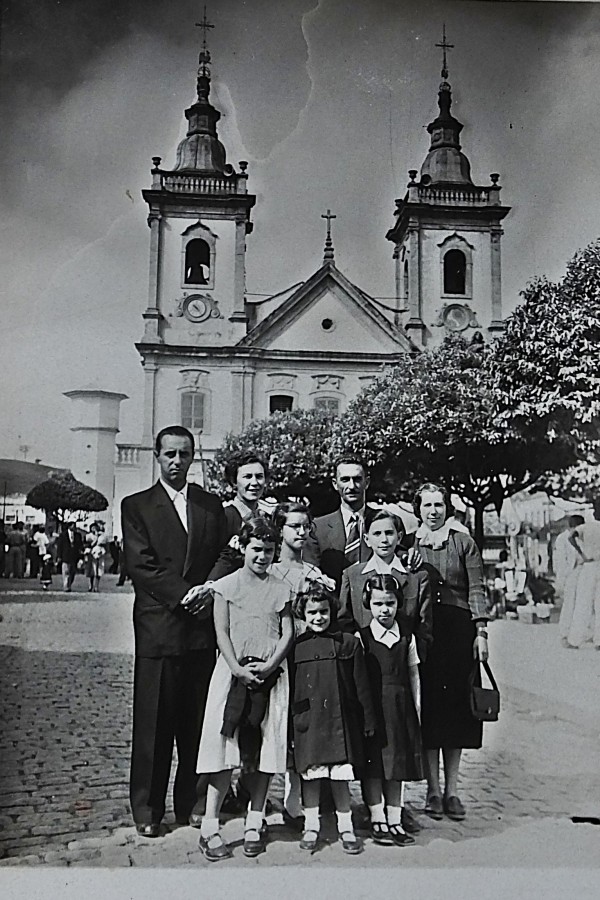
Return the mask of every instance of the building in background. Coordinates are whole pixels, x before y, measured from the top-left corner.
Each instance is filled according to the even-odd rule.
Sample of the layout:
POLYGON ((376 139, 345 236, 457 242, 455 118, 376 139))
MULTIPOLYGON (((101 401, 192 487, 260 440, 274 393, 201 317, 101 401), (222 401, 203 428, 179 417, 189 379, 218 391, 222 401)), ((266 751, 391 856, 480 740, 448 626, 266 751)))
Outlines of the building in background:
POLYGON ((445 37, 438 117, 428 126, 432 144, 419 173, 411 170, 406 197, 396 201, 396 222, 386 235, 394 245, 396 299, 387 303, 373 298, 336 268, 331 226, 335 214, 325 211, 326 235, 322 263, 308 280, 271 297, 249 297, 245 285, 245 260, 256 197, 248 191, 247 162, 232 167, 217 133, 220 113, 210 102, 210 55, 204 38, 197 78, 197 99, 185 112, 189 128, 178 148, 173 169, 162 168, 160 156, 153 159, 152 185, 142 193, 150 211, 149 295, 143 315, 144 333, 136 345, 145 372, 144 423, 140 444, 117 445, 119 395, 95 389, 68 392, 74 404, 74 473, 101 491, 112 483, 111 502, 117 510, 122 496, 148 485, 157 477, 152 438, 164 426, 178 422, 193 431, 199 446, 190 476, 202 482, 202 460, 213 456, 228 432, 239 432, 253 419, 296 408, 320 408, 339 413, 384 366, 441 341, 448 332, 463 332, 467 338, 479 331, 490 337, 502 327, 500 223, 510 210, 500 204, 497 174, 486 187, 473 185, 468 158, 461 151, 459 136, 463 126, 451 115, 445 37))

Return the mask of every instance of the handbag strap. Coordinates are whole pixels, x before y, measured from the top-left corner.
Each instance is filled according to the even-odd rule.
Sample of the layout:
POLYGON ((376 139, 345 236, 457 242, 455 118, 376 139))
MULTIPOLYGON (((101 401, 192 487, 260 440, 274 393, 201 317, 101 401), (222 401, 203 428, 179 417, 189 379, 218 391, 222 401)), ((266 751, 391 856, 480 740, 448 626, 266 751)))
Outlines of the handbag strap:
POLYGON ((492 687, 496 691, 498 691, 498 688, 490 667, 488 661, 476 660, 473 669, 473 677, 477 669, 478 665, 483 666, 484 669, 488 677, 492 687))

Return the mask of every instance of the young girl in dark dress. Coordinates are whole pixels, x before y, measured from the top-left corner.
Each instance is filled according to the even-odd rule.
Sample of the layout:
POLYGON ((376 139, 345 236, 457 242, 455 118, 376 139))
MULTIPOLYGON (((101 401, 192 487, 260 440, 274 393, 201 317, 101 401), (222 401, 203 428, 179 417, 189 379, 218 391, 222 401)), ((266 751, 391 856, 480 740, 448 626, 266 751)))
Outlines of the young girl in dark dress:
POLYGON ((305 823, 300 848, 309 851, 316 850, 319 834, 319 802, 322 779, 329 780, 336 810, 339 835, 343 851, 350 854, 361 853, 363 843, 355 836, 351 819, 349 782, 357 778, 365 764, 364 737, 375 732, 375 716, 363 652, 359 639, 353 635, 337 633, 332 626, 336 610, 336 595, 323 585, 315 583, 297 597, 293 605, 294 614, 306 623, 306 632, 296 638, 293 653, 293 687, 292 720, 295 770, 301 775, 305 823))
POLYGON ((371 836, 376 843, 401 845, 414 844, 414 839, 405 832, 401 824, 403 801, 403 781, 423 780, 424 776, 419 720, 420 694, 416 640, 397 619, 398 610, 402 603, 401 587, 395 576, 387 574, 376 574, 368 578, 364 586, 363 603, 373 616, 370 624, 360 630, 377 718, 376 734, 367 743, 368 760, 362 785, 364 798, 369 808, 371 817, 371 836))

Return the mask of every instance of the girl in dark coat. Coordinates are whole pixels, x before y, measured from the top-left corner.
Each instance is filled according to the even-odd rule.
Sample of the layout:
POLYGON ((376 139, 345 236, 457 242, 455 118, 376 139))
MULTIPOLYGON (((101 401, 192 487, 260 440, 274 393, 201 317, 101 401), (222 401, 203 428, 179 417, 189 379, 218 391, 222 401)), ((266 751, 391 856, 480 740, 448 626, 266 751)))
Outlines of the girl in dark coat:
POLYGON ((363 794, 371 814, 371 836, 376 843, 402 845, 413 844, 415 840, 402 829, 403 784, 405 780, 422 780, 424 775, 419 719, 420 695, 416 639, 397 617, 403 600, 400 583, 393 574, 375 574, 368 577, 363 590, 363 605, 373 615, 370 624, 360 630, 377 716, 377 727, 374 737, 367 742, 368 761, 363 782, 363 794))
POLYGON ((313 584, 308 590, 299 594, 294 604, 294 614, 305 621, 307 630, 296 639, 293 652, 294 686, 292 708, 292 721, 295 769, 301 775, 305 828, 300 848, 311 852, 316 849, 319 832, 319 799, 322 779, 329 779, 335 805, 340 839, 344 852, 354 854, 362 852, 362 842, 355 836, 351 819, 349 782, 355 779, 365 765, 364 737, 375 732, 375 716, 363 652, 359 639, 352 635, 337 633, 332 628, 336 610, 336 595, 323 585, 313 584))

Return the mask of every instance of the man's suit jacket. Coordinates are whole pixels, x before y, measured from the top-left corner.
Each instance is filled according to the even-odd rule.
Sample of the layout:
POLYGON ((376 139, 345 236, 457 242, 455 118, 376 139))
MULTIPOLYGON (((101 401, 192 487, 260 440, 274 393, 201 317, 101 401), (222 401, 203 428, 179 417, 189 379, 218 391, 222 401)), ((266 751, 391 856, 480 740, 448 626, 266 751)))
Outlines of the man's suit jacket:
MULTIPOLYGON (((432 593, 430 579, 425 569, 416 572, 404 573, 394 570, 393 575, 398 581, 402 590, 403 602, 398 618, 408 626, 416 638, 419 657, 421 662, 425 660, 428 648, 433 639, 432 630, 432 593)), ((372 618, 370 611, 363 606, 363 589, 368 578, 375 573, 372 569, 364 574, 365 562, 359 562, 346 569, 343 574, 340 595, 340 611, 338 617, 338 623, 342 631, 353 633, 360 628, 367 626, 372 618)))
MULTIPOLYGON (((339 509, 332 513, 315 519, 314 526, 314 533, 308 540, 302 557, 308 562, 320 568, 323 573, 334 579, 339 590, 343 572, 351 563, 346 559, 345 554, 346 535, 341 511, 339 509)), ((371 555, 371 551, 361 539, 359 552, 361 561, 365 561, 371 555)))
POLYGON ((72 542, 69 539, 69 535, 64 531, 60 533, 57 539, 56 544, 57 559, 64 563, 72 566, 77 564, 83 555, 84 549, 82 535, 76 530, 74 533, 72 542))
POLYGON ((215 639, 211 616, 193 617, 179 605, 190 588, 205 581, 227 539, 225 515, 220 499, 194 484, 189 484, 187 508, 188 530, 187 535, 172 501, 158 481, 148 490, 127 497, 122 501, 121 514, 126 570, 135 588, 134 621, 136 656, 155 657, 180 655, 190 650, 215 648, 215 639))

